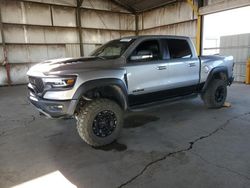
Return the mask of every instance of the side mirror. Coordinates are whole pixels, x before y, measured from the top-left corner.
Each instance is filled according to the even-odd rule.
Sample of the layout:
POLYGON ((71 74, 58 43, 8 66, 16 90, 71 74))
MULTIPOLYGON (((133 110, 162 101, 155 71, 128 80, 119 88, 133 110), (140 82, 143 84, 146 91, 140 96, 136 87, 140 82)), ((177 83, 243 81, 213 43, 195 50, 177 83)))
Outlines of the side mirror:
POLYGON ((153 54, 152 51, 148 50, 140 50, 142 51, 138 51, 137 55, 134 55, 130 57, 130 60, 135 61, 141 60, 152 59, 153 58, 153 54))

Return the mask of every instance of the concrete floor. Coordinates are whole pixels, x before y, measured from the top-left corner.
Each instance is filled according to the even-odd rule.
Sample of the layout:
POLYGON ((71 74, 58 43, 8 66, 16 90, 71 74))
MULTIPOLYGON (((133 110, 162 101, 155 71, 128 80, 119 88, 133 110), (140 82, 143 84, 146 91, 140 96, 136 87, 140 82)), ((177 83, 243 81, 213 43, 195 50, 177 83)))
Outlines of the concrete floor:
POLYGON ((50 120, 39 116, 37 111, 26 101, 26 86, 0 87, 0 187, 3 188, 18 185, 53 172, 58 171, 73 184, 79 188, 146 187, 154 187, 203 188, 218 187, 222 188, 249 187, 250 181, 250 87, 242 84, 234 84, 228 90, 228 101, 232 103, 232 107, 213 110, 206 109, 200 98, 176 102, 142 112, 131 113, 127 115, 121 137, 114 143, 108 146, 96 149, 89 146, 80 139, 76 131, 74 120, 50 120))

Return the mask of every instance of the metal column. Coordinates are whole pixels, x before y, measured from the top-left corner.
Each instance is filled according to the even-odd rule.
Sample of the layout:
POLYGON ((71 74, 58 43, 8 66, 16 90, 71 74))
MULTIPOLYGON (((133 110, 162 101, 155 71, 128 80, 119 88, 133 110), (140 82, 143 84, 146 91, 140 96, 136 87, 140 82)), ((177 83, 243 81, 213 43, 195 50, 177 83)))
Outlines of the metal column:
POLYGON ((7 51, 6 47, 4 34, 3 27, 1 12, 1 8, 0 11, 0 30, 1 34, 2 42, 3 49, 4 59, 2 63, 3 66, 5 66, 7 77, 8 81, 7 79, 8 85, 11 85, 10 72, 10 66, 8 62, 7 55, 7 51))
POLYGON ((194 4, 193 0, 187 0, 187 2, 192 8, 194 12, 197 17, 197 21, 196 36, 196 50, 198 55, 201 55, 201 44, 202 28, 202 17, 199 13, 199 7, 195 5, 194 4))
POLYGON ((136 12, 135 17, 135 33, 137 37, 139 34, 139 16, 136 12))
POLYGON ((79 39, 80 47, 80 55, 83 56, 84 56, 83 41, 82 36, 82 32, 81 17, 81 7, 83 0, 77 0, 76 16, 76 23, 78 30, 79 39))

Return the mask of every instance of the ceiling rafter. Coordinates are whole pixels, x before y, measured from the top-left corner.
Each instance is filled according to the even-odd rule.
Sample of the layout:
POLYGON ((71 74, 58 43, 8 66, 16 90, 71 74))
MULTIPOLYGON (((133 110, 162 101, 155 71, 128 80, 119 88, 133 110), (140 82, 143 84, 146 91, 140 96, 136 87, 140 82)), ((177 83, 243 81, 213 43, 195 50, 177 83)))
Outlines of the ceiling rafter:
POLYGON ((111 2, 120 7, 134 14, 136 13, 136 10, 134 8, 127 4, 122 2, 123 1, 115 0, 111 0, 111 2))
POLYGON ((77 7, 81 7, 81 6, 83 2, 83 0, 77 0, 77 7))
POLYGON ((163 3, 157 4, 156 5, 149 8, 144 9, 139 11, 139 12, 148 11, 159 8, 163 7, 167 5, 175 3, 181 0, 169 0, 163 3))
POLYGON ((183 0, 164 0, 166 1, 160 0, 156 0, 152 2, 150 2, 146 0, 138 0, 134 1, 130 0, 112 0, 110 1, 125 9, 134 14, 139 13, 146 11, 148 11, 162 7, 166 6, 166 5, 182 1, 185 1, 183 0))

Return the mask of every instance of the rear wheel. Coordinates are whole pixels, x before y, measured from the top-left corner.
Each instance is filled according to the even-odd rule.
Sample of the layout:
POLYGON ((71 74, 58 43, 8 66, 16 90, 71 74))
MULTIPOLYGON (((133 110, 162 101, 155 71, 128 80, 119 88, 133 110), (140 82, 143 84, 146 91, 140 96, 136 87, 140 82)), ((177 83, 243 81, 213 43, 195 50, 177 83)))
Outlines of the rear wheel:
POLYGON ((227 95, 227 86, 225 81, 220 79, 215 79, 213 80, 212 80, 205 92, 201 95, 201 97, 203 100, 205 104, 208 108, 218 108, 222 107, 225 102, 227 95))
POLYGON ((79 134, 82 139, 90 145, 95 146, 102 146, 110 143, 114 141, 118 137, 120 132, 123 125, 123 112, 121 108, 118 104, 111 100, 107 99, 97 99, 88 103, 81 108, 76 116, 77 124, 77 129, 79 134))

